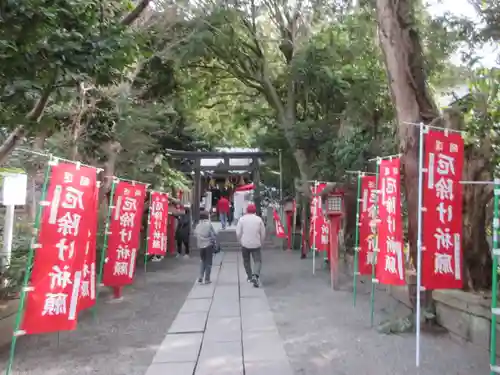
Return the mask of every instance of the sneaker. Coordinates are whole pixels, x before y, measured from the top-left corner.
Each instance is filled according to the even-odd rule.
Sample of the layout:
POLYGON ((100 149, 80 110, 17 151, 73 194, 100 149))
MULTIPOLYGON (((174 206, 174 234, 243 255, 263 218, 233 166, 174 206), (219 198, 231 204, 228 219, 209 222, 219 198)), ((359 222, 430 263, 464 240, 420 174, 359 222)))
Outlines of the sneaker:
POLYGON ((191 257, 187 254, 185 254, 184 257, 184 259, 188 259, 191 257))
POLYGON ((161 261, 163 257, 159 256, 154 256, 151 260, 154 262, 159 262, 161 261))
POLYGON ((255 275, 252 279, 253 286, 256 288, 259 288, 260 286, 259 278, 256 276, 255 275))
POLYGON ((253 278, 247 278, 247 283, 253 283, 253 278))
POLYGON ((181 255, 178 253, 176 254, 176 258, 180 258, 181 255))
POLYGON ((211 280, 207 280, 206 279, 205 284, 211 284, 212 283, 211 280))
POLYGON ((197 282, 200 284, 203 284, 203 279, 202 278, 198 278, 197 282))

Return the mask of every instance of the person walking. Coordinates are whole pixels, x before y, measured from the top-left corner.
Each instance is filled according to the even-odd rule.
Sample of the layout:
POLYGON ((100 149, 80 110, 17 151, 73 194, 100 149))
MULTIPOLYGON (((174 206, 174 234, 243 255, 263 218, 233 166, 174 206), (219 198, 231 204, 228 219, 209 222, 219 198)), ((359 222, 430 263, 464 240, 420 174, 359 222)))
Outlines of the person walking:
POLYGON ((262 264, 261 249, 265 239, 266 233, 265 226, 261 218, 256 215, 256 206, 252 204, 247 205, 247 213, 239 219, 236 230, 237 238, 241 245, 244 268, 247 275, 247 281, 253 283, 254 287, 258 288, 260 285, 260 275, 262 264), (254 266, 252 272, 251 257, 253 260, 254 266))
POLYGON ((177 253, 178 251, 177 257, 182 256, 182 247, 184 244, 185 252, 184 258, 189 258, 190 251, 189 247, 189 243, 191 231, 191 222, 189 209, 185 208, 185 213, 178 218, 178 222, 176 230, 175 235, 177 246, 177 253))
POLYGON ((222 226, 222 229, 226 229, 230 207, 230 205, 229 201, 225 196, 221 196, 221 197, 217 203, 217 209, 219 214, 219 218, 222 226))
POLYGON ((234 220, 234 203, 232 199, 230 201, 229 218, 229 226, 231 226, 233 224, 234 220))
POLYGON ((205 283, 206 284, 210 284, 212 280, 210 280, 213 256, 216 246, 216 233, 209 219, 209 214, 205 211, 200 211, 200 220, 195 229, 195 234, 197 246, 200 252, 200 274, 198 280, 199 284, 205 283))

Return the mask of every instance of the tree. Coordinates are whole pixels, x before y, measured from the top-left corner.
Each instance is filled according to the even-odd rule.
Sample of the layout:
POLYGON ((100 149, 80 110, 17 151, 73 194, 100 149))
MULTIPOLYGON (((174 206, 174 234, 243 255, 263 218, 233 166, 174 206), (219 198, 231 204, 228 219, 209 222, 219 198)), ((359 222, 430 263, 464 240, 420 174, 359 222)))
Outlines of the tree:
MULTIPOLYGON (((404 177, 404 187, 408 208, 408 236, 412 258, 416 260, 417 242, 418 150, 418 127, 411 125, 422 123, 456 129, 465 129, 461 112, 450 108, 441 115, 433 99, 428 86, 428 71, 423 39, 414 2, 407 0, 395 2, 391 0, 377 0, 377 10, 380 44, 384 54, 390 88, 398 122, 398 134, 400 151, 402 155, 402 169, 404 177)), ((488 287, 488 278, 489 256, 479 256, 487 251, 484 228, 485 206, 491 193, 490 187, 464 186, 464 225, 464 236, 463 240, 466 264, 466 284, 474 288, 488 287)), ((464 176, 467 180, 488 179, 491 175, 491 166, 490 161, 492 152, 490 141, 474 145, 470 144, 466 147, 466 159, 464 176)), ((428 308, 432 308, 431 293, 426 293, 428 308)), ((415 290, 414 286, 410 288, 411 301, 415 299, 415 290)), ((483 129, 473 135, 486 134, 483 129)))
POLYGON ((311 27, 319 27, 322 17, 320 17, 321 12, 327 13, 320 3, 313 3, 309 8, 300 3, 293 5, 283 1, 266 1, 257 3, 253 1, 247 4, 233 4, 227 3, 222 6, 213 7, 208 3, 202 4, 204 9, 196 9, 206 14, 201 23, 197 20, 198 37, 193 39, 192 53, 197 54, 207 69, 224 71, 240 81, 249 88, 260 94, 274 112, 276 120, 292 150, 303 181, 310 179, 314 174, 306 152, 297 141, 296 125, 298 106, 297 93, 300 89, 297 75, 298 71, 294 66, 297 57, 311 34, 311 27))
POLYGON ((11 125, 13 129, 0 147, 0 162, 4 162, 14 147, 33 131, 46 130, 54 125, 41 120, 52 95, 69 87, 78 87, 82 81, 91 81, 98 85, 109 84, 119 79, 122 68, 128 64, 135 45, 133 40, 126 32, 126 27, 135 21, 150 1, 143 0, 128 14, 124 13, 129 3, 125 1, 109 3, 104 8, 100 1, 93 0, 81 1, 67 0, 56 3, 44 0, 22 0, 14 2, 4 2, 1 7, 2 15, 1 34, 8 37, 0 41, 0 55, 2 55, 2 70, 0 78, 0 101, 2 108, 0 118, 4 124, 11 125))

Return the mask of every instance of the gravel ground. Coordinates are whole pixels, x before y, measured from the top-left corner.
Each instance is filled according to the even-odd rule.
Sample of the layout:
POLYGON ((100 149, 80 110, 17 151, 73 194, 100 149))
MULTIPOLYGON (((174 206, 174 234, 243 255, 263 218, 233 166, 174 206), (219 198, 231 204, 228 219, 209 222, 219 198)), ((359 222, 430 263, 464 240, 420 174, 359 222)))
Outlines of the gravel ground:
MULTIPOLYGON (((193 285, 199 262, 197 255, 188 260, 168 258, 161 262, 148 264, 148 271, 146 276, 142 269, 138 270, 135 283, 123 291, 124 301, 117 303, 109 303, 110 293, 103 292, 98 307, 97 322, 89 311, 81 314, 78 331, 61 333, 58 341, 58 334, 53 334, 21 337, 17 347, 13 375, 144 375, 158 347, 193 285)), ((0 370, 4 373, 8 355, 8 348, 3 348, 0 357, 0 370)))
MULTIPOLYGON (((329 273, 325 270, 318 269, 315 276, 312 275, 312 259, 300 260, 297 252, 270 251, 263 254, 264 260, 262 280, 280 333, 285 343, 285 348, 297 375, 414 375, 452 375, 489 374, 488 353, 471 345, 455 341, 447 334, 437 336, 429 334, 422 334, 420 372, 415 368, 415 334, 383 336, 370 327, 369 298, 368 284, 364 285, 360 290, 356 309, 352 303, 352 284, 347 277, 343 280, 339 291, 331 291, 329 273)), ((388 311, 397 312, 394 300, 385 293, 381 291, 376 293, 376 320, 380 321, 389 318, 388 311)))

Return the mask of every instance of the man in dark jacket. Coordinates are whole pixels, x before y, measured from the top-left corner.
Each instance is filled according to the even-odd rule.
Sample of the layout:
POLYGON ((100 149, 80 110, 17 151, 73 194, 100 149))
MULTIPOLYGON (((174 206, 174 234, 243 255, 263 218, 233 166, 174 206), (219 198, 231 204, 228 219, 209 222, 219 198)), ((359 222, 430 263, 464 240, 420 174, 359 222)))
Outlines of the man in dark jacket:
POLYGON ((189 258, 189 242, 191 230, 191 225, 190 212, 186 207, 185 213, 178 218, 178 221, 175 236, 177 244, 177 253, 178 251, 177 257, 182 256, 182 245, 184 245, 185 251, 184 258, 189 258))

